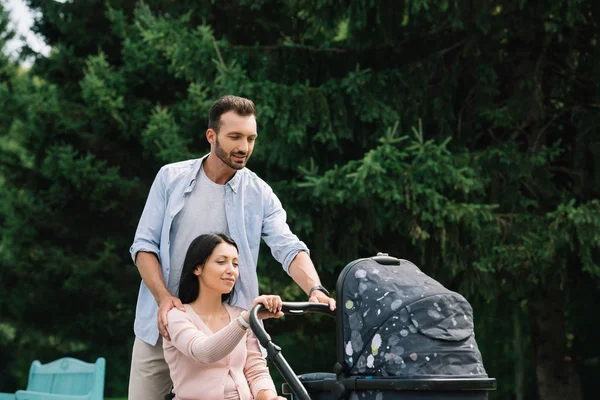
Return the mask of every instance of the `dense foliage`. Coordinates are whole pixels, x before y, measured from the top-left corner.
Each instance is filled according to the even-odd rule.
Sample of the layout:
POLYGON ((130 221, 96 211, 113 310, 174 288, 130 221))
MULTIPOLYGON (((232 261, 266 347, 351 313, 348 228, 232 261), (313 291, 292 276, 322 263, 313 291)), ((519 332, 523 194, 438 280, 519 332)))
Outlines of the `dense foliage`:
MULTIPOLYGON (((499 379, 497 398, 575 399, 594 395, 593 377, 599 373, 600 346, 595 339, 600 321, 591 304, 598 295, 600 272, 600 96, 597 89, 600 78, 600 4, 593 0, 475 1, 439 0, 256 1, 76 0, 65 2, 27 0, 39 14, 34 28, 54 49, 47 58, 24 49, 23 56, 35 57, 32 69, 20 74, 7 59, 0 59, 0 337, 4 391, 24 382, 31 359, 49 360, 67 354, 90 360, 101 355, 108 359, 107 395, 126 393, 133 315, 139 276, 127 252, 152 179, 162 164, 201 155, 209 149, 204 137, 208 107, 215 98, 227 93, 250 97, 258 105, 259 141, 249 166, 273 186, 286 208, 293 230, 308 243, 325 284, 331 288, 346 262, 381 251, 417 262, 424 270, 474 303, 478 338, 489 374, 499 379)), ((291 318, 269 325, 297 372, 332 369, 335 339, 332 321, 316 318, 304 325, 291 318)), ((287 299, 305 299, 264 249, 259 264, 262 291, 281 293, 287 299)), ((0 13, 0 48, 8 31, 6 13, 0 13)))

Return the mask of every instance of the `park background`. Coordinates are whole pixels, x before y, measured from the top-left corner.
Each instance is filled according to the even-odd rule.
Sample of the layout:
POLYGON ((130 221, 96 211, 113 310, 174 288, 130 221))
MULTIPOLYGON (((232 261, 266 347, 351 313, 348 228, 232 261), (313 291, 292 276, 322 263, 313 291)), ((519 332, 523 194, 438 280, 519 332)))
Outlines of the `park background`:
MULTIPOLYGON (((597 399, 600 374, 600 134, 600 2, 591 0, 119 0, 25 0, 36 16, 32 28, 51 50, 45 55, 26 45, 0 57, 0 392, 24 388, 30 363, 70 356, 91 362, 101 355, 107 359, 106 397, 126 396, 135 302, 140 278, 128 252, 152 179, 163 164, 204 155, 209 148, 204 136, 209 105, 222 94, 236 94, 256 101, 260 137, 248 166, 272 186, 284 204, 292 230, 307 243, 325 286, 333 288, 338 273, 348 262, 380 251, 415 262, 423 271, 467 297, 474 307, 477 338, 488 373, 499 381, 492 399, 597 399)), ((334 320, 311 316, 308 321, 287 317, 266 325, 297 372, 331 371, 335 356, 334 320)), ((281 294, 286 301, 306 299, 264 247, 258 266, 261 292, 281 294)), ((0 4, 0 50, 14 35, 4 0, 0 4)))

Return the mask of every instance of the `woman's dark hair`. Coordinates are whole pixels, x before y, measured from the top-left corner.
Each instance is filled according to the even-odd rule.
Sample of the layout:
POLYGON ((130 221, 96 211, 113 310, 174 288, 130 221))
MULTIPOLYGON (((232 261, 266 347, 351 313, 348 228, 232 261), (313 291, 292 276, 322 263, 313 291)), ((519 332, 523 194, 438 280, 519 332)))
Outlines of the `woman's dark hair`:
MULTIPOLYGON (((196 300, 199 294, 199 284, 198 277, 194 273, 197 267, 204 265, 214 250, 220 243, 227 243, 233 246, 239 251, 237 245, 232 238, 225 234, 221 233, 212 234, 204 234, 197 237, 192 241, 188 248, 183 265, 179 287, 179 298, 183 304, 188 304, 196 300)), ((231 292, 222 295, 222 301, 230 304, 235 290, 235 285, 231 292)))

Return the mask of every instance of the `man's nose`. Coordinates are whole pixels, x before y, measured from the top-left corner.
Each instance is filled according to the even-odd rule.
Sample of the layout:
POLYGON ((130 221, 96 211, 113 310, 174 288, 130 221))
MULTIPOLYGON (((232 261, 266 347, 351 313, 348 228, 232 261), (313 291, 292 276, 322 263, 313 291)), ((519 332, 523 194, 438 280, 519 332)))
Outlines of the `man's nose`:
POLYGON ((245 154, 249 151, 248 150, 249 146, 247 141, 243 140, 238 147, 238 151, 245 154))

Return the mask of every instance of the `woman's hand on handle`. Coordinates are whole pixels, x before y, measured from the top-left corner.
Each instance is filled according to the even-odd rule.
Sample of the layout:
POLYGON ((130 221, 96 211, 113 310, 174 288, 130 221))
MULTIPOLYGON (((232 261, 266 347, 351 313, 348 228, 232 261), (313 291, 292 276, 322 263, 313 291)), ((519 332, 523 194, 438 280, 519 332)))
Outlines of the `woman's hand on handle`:
POLYGON ((271 390, 261 390, 257 395, 256 400, 289 400, 284 397, 279 396, 274 392, 271 390))
POLYGON ((261 295, 256 298, 252 303, 250 309, 255 308, 253 307, 261 303, 265 309, 258 314, 259 319, 280 318, 284 315, 282 311, 282 301, 279 295, 261 295))
POLYGON ((258 315, 259 319, 280 318, 285 314, 281 311, 282 307, 282 301, 280 296, 274 295, 261 295, 254 299, 248 311, 244 312, 243 317, 246 322, 249 322, 249 311, 253 309, 256 305, 261 304, 264 306, 264 310, 261 311, 258 315))

